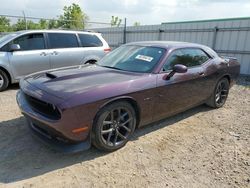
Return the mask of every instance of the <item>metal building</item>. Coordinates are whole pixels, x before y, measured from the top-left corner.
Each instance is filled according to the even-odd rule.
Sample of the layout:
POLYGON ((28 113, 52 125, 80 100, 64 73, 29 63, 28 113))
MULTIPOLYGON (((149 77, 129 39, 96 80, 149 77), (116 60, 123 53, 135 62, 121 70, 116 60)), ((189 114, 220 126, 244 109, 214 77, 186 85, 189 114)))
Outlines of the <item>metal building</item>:
POLYGON ((158 40, 181 41, 191 42, 203 44, 211 47, 221 55, 228 56, 233 56, 237 58, 241 64, 241 74, 246 75, 250 75, 250 16, 245 18, 218 19, 214 20, 188 21, 182 22, 175 22, 163 23, 159 25, 138 26, 122 27, 116 28, 118 27, 96 29, 96 31, 101 32, 111 47, 117 47, 124 43, 136 41, 158 40))

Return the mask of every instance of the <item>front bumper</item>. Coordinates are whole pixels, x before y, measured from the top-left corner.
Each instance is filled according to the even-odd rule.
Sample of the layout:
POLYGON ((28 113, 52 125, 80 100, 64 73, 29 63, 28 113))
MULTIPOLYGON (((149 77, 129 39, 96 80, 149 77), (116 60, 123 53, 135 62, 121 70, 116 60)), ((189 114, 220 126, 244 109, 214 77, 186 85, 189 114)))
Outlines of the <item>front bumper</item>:
POLYGON ((33 136, 37 139, 50 147, 55 150, 58 151, 65 153, 73 153, 88 150, 91 146, 90 138, 89 137, 86 141, 78 143, 65 143, 63 139, 59 137, 53 136, 49 134, 43 133, 45 132, 36 127, 32 121, 31 122, 29 118, 27 118, 28 124, 31 130, 33 136))
POLYGON ((70 139, 62 132, 54 127, 62 127, 65 125, 60 125, 60 123, 57 123, 46 121, 46 119, 32 109, 26 100, 22 91, 18 91, 16 99, 19 107, 23 115, 24 115, 27 120, 29 126, 33 135, 41 141, 58 151, 66 153, 70 153, 82 151, 89 149, 91 146, 90 136, 88 135, 84 140, 78 141, 70 139))

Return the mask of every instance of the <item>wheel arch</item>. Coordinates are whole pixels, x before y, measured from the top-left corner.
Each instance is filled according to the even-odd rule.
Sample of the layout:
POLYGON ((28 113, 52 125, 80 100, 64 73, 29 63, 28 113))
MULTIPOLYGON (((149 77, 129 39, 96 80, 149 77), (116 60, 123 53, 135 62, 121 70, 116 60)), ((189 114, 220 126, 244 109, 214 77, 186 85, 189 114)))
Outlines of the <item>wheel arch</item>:
POLYGON ((87 60, 87 61, 83 63, 86 64, 88 63, 93 64, 94 61, 94 63, 98 61, 95 59, 89 59, 91 60, 87 60))
POLYGON ((229 82, 229 86, 231 82, 232 81, 230 75, 229 74, 225 74, 223 75, 218 78, 217 79, 213 88, 213 92, 214 92, 217 84, 221 79, 226 78, 229 82))
POLYGON ((221 76, 223 77, 219 79, 226 78, 227 78, 230 86, 231 81, 231 78, 229 74, 225 74, 227 75, 221 76))
POLYGON ((6 73, 7 76, 9 80, 9 84, 13 82, 11 75, 7 69, 2 66, 0 66, 0 70, 1 70, 6 73))
POLYGON ((100 60, 100 59, 101 58, 96 55, 90 55, 92 56, 88 56, 84 58, 81 60, 81 64, 86 64, 87 62, 96 61, 96 62, 100 60))

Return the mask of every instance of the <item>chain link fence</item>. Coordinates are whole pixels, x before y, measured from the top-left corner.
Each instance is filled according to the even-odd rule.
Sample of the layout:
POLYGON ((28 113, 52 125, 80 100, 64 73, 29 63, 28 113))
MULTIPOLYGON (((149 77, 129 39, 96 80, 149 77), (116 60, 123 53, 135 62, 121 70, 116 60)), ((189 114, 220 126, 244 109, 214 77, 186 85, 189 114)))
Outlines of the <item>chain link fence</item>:
MULTIPOLYGON (((112 26, 111 22, 104 22, 98 21, 86 20, 82 22, 78 20, 65 20, 57 18, 55 19, 39 17, 35 17, 27 16, 23 13, 23 15, 22 16, 18 15, 8 15, 0 14, 0 18, 7 18, 4 20, 0 20, 0 30, 3 31, 10 31, 14 30, 14 31, 18 30, 39 29, 61 29, 68 30, 66 29, 83 30, 90 30, 93 28, 97 28, 112 27, 112 26), (69 28, 68 25, 76 25, 76 27, 69 28), (83 25, 83 27, 77 27, 77 25, 83 25)), ((120 24, 119 27, 124 27, 124 24, 120 24)))

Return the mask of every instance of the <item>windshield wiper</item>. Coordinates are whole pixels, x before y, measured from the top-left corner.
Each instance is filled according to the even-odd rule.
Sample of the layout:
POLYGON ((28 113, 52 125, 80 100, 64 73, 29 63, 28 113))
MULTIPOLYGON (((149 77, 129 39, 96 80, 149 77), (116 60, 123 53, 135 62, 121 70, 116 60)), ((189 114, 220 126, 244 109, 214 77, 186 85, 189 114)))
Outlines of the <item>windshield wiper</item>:
POLYGON ((108 66, 100 65, 101 66, 107 68, 119 70, 124 70, 116 67, 114 67, 108 66))

